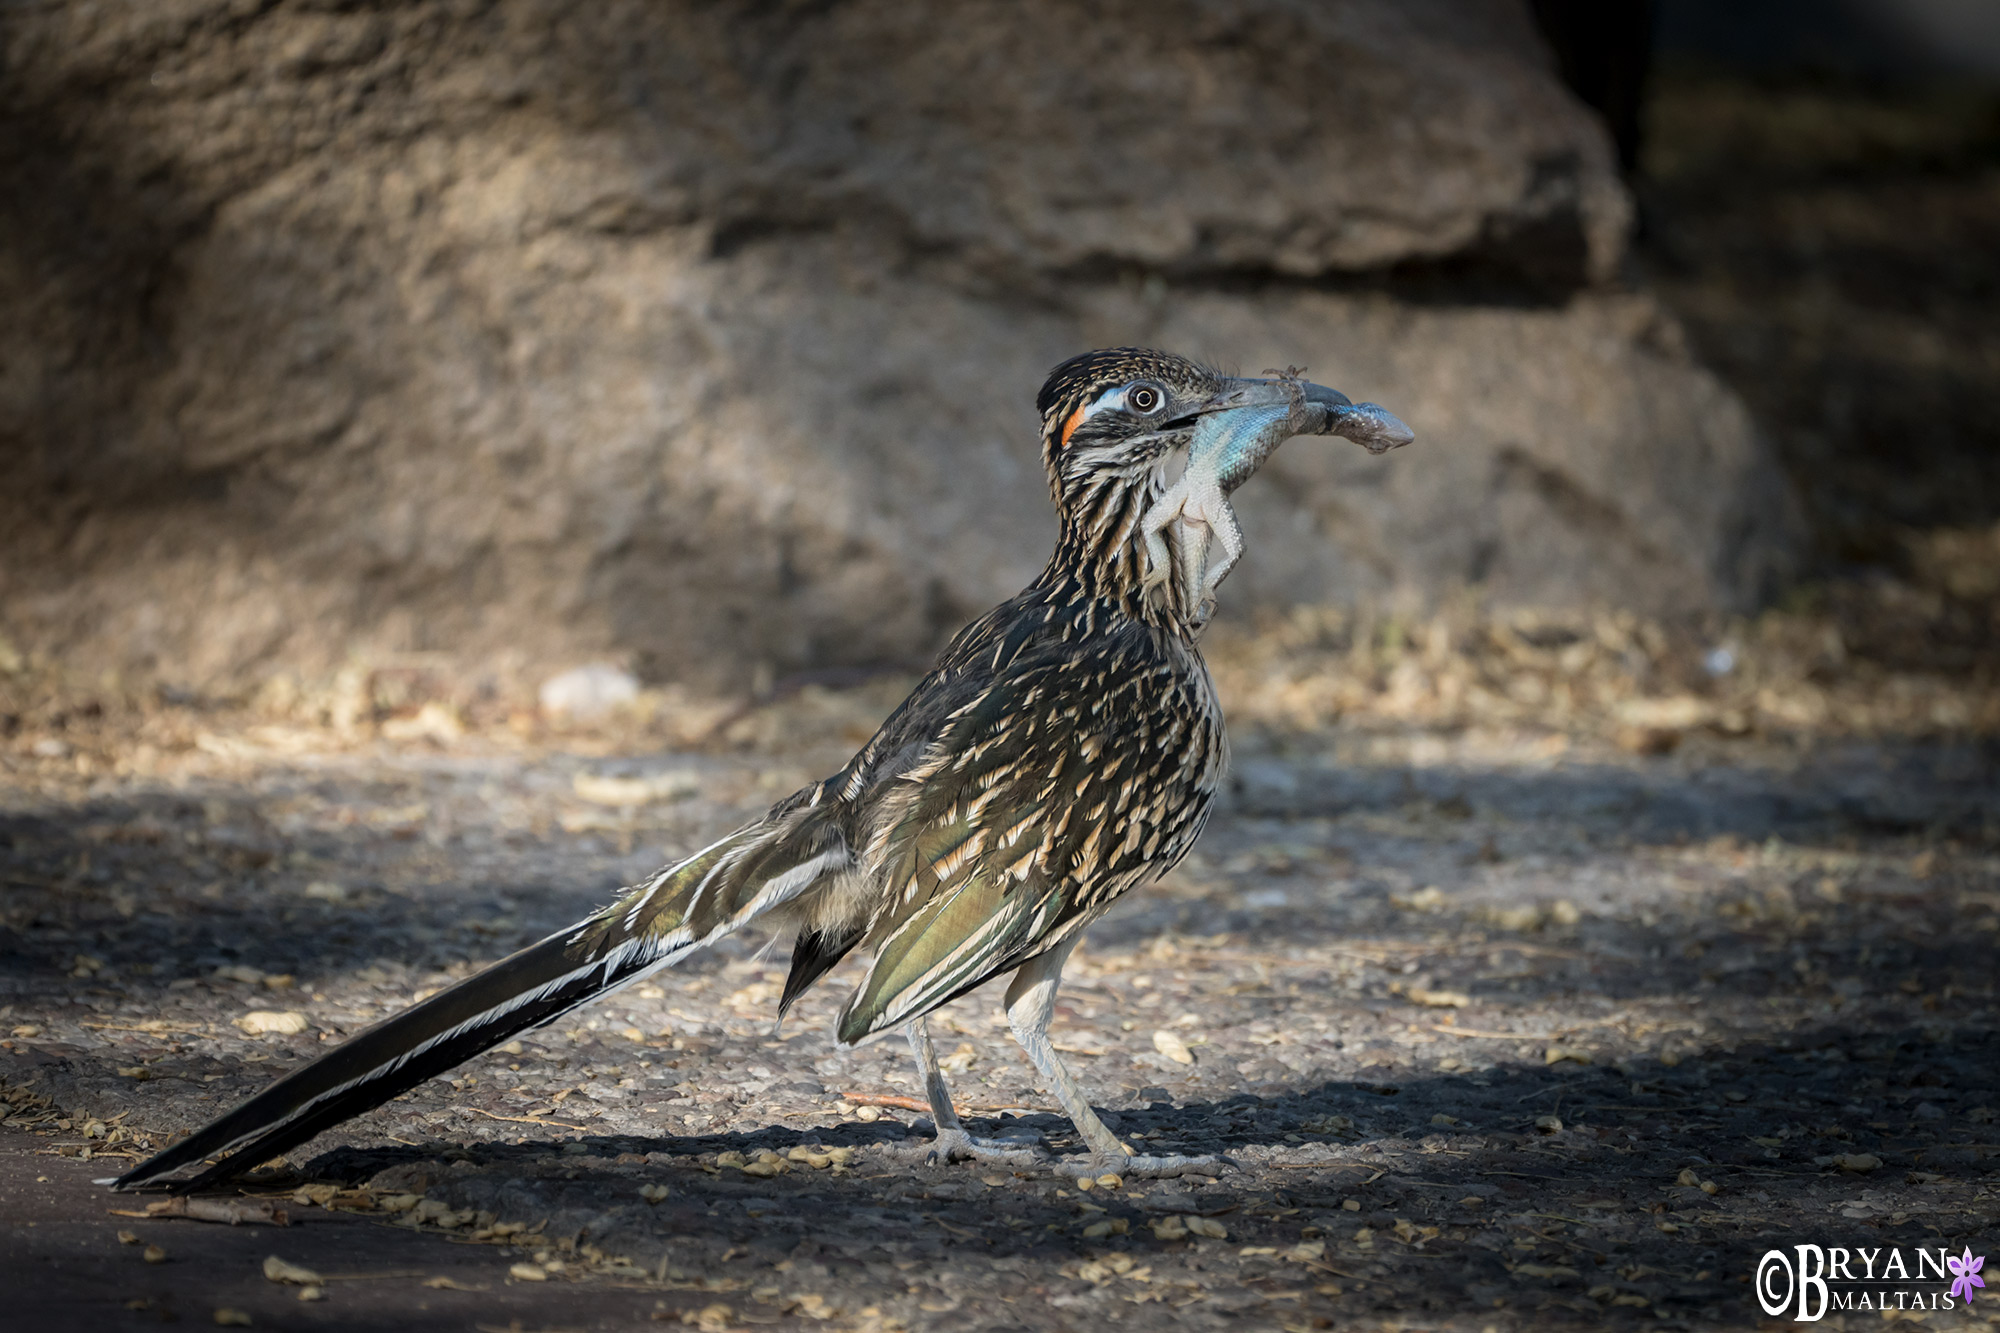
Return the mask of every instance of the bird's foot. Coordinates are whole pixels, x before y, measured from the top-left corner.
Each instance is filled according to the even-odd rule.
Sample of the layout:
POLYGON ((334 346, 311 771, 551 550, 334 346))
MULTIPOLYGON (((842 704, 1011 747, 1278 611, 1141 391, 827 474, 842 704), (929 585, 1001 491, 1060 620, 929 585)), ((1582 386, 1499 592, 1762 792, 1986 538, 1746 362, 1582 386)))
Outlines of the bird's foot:
POLYGON ((1092 1153, 1085 1157, 1064 1159, 1058 1165, 1059 1172, 1076 1179, 1093 1178, 1108 1174, 1126 1178, 1168 1178, 1189 1175, 1214 1177, 1237 1167, 1237 1163, 1224 1155, 1143 1155, 1124 1153, 1092 1153))
POLYGON ((999 1138, 985 1138, 972 1135, 961 1127, 937 1132, 926 1161, 933 1163, 969 1160, 1013 1167, 1041 1166, 1049 1160, 1041 1145, 1041 1136, 1031 1131, 999 1138))

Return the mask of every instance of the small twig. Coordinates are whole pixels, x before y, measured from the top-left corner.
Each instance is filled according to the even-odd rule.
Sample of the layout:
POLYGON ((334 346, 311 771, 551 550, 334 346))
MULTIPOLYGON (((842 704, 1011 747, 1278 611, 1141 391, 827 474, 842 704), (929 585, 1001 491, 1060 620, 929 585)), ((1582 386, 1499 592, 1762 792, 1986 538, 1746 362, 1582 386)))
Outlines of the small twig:
POLYGON ((427 1276, 426 1270, 394 1270, 378 1273, 327 1274, 318 1279, 323 1282, 401 1279, 427 1276))
MULTIPOLYGON (((871 1106, 895 1108, 927 1113, 932 1110, 928 1102, 901 1095, 852 1092, 842 1092, 841 1099, 858 1106, 871 1106)), ((968 1114, 968 1108, 954 1106, 954 1110, 960 1114, 968 1114)))
POLYGON ((980 1233, 955 1226, 945 1222, 935 1214, 922 1214, 923 1218, 951 1234, 970 1239, 983 1239, 980 1233))
POLYGON ((207 1025, 197 1026, 172 1026, 156 1027, 105 1022, 84 1021, 79 1026, 96 1031, 119 1031, 161 1036, 177 1033, 198 1034, 206 1035, 210 1030, 207 1025))
MULTIPOLYGON (((928 1102, 903 1095, 856 1092, 843 1092, 838 1095, 844 1100, 856 1106, 874 1106, 908 1110, 928 1114, 932 1109, 928 1102)), ((954 1112, 960 1116, 989 1115, 1004 1113, 1039 1114, 1041 1108, 1016 1104, 985 1104, 976 1106, 964 1103, 954 1103, 954 1112)))
POLYGON ((461 1109, 485 1116, 494 1120, 563 1128, 579 1132, 587 1132, 585 1127, 562 1122, 557 1122, 535 1117, 512 1117, 497 1114, 473 1107, 465 1107, 461 1109))
POLYGON ((1487 1039, 1531 1041, 1550 1041, 1555 1040, 1554 1034, 1517 1033, 1471 1028, 1463 1028, 1447 1024, 1434 1024, 1429 1025, 1433 1030, 1450 1035, 1487 1039))
POLYGON ((1303 1264, 1310 1269, 1329 1273, 1356 1281, 1362 1280, 1359 1276, 1339 1269, 1320 1261, 1306 1260, 1303 1264))

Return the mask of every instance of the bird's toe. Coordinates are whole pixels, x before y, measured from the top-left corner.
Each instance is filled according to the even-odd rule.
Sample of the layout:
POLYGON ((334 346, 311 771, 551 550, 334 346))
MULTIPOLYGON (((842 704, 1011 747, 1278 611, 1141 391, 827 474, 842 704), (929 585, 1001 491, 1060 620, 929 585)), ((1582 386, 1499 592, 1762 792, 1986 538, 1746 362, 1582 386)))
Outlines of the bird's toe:
POLYGON ((1232 1164, 1225 1158, 1204 1156, 1164 1155, 1157 1156, 1121 1153, 1093 1153, 1086 1156, 1062 1159, 1056 1166, 1060 1173, 1076 1180, 1100 1179, 1108 1174, 1122 1178, 1163 1178, 1184 1175, 1217 1175, 1232 1164))
POLYGON ((1035 1166, 1047 1161, 1047 1155, 1040 1146, 1040 1136, 988 1138, 972 1135, 961 1128, 939 1132, 933 1143, 929 1160, 935 1163, 969 1160, 990 1164, 1010 1166, 1035 1166))

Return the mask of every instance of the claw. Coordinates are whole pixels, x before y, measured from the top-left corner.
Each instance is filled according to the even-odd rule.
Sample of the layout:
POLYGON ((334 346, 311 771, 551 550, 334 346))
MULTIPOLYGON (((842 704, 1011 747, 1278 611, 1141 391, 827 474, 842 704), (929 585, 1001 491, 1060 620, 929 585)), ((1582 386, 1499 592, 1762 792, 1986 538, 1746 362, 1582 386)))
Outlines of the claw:
POLYGON ((936 1165, 964 1159, 1017 1167, 1037 1166, 1047 1161, 1047 1155, 1040 1148, 1021 1139, 987 1139, 974 1136, 960 1128, 939 1132, 926 1159, 926 1165, 936 1165))

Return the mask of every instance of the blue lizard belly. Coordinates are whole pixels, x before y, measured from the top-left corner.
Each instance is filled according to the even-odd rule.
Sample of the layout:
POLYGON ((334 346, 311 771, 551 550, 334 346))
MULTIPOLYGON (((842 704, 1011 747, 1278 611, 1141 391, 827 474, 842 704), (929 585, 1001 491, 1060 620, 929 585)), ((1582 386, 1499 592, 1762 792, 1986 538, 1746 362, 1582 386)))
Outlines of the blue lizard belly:
POLYGON ((1290 406, 1272 406, 1213 413, 1199 423, 1190 441, 1188 471, 1208 470, 1226 495, 1247 480, 1292 432, 1290 406))

